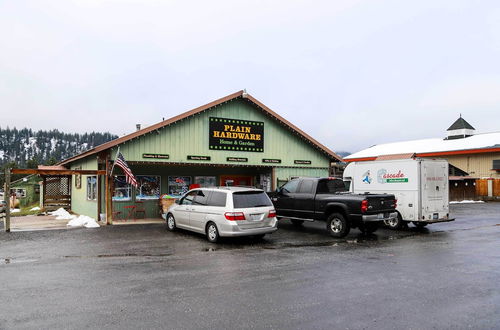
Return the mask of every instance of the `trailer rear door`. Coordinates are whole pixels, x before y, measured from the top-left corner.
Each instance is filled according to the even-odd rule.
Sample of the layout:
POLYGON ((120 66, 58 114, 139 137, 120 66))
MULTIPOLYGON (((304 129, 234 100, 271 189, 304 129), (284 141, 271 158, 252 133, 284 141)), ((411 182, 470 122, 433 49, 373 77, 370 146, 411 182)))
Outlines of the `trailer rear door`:
POLYGON ((421 164, 421 181, 422 187, 421 191, 422 195, 422 215, 427 220, 437 220, 448 214, 448 167, 447 162, 426 161, 424 159, 421 164))

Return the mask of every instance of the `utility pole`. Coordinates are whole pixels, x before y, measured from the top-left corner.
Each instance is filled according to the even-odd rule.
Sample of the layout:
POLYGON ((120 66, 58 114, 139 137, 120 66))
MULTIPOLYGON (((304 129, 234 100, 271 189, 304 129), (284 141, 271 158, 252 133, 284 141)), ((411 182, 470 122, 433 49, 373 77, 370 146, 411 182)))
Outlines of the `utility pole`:
POLYGON ((10 168, 6 168, 5 171, 5 184, 4 199, 6 203, 5 218, 5 230, 6 232, 10 232, 10 185, 11 173, 10 168))

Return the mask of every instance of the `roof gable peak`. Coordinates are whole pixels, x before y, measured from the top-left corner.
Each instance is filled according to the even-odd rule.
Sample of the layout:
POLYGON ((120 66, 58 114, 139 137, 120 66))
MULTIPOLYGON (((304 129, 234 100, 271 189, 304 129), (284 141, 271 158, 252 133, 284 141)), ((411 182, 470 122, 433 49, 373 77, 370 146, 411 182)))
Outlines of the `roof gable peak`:
POLYGON ((471 125, 464 119, 462 117, 460 113, 460 117, 447 129, 447 131, 464 129, 468 129, 475 130, 475 128, 471 125))

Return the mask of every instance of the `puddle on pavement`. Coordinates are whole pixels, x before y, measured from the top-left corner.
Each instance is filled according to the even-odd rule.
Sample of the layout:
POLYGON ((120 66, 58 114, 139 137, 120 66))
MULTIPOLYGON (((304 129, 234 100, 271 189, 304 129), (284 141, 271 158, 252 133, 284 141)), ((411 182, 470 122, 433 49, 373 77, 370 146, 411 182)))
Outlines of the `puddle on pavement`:
POLYGON ((26 263, 35 262, 38 260, 36 259, 17 258, 4 258, 0 259, 0 265, 15 264, 22 263, 26 263))
POLYGON ((128 253, 124 254, 106 254, 81 256, 64 256, 64 258, 76 258, 74 259, 83 258, 113 258, 134 257, 165 257, 173 255, 172 253, 154 254, 143 254, 131 253, 128 253))

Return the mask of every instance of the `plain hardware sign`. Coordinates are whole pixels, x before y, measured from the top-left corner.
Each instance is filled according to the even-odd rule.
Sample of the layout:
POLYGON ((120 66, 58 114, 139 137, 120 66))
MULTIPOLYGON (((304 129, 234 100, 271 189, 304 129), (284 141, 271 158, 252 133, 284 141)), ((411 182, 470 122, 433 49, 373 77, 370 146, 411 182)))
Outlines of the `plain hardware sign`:
POLYGON ((264 152, 264 123, 262 122, 234 119, 210 117, 209 120, 209 148, 213 150, 248 151, 247 152, 264 152))

